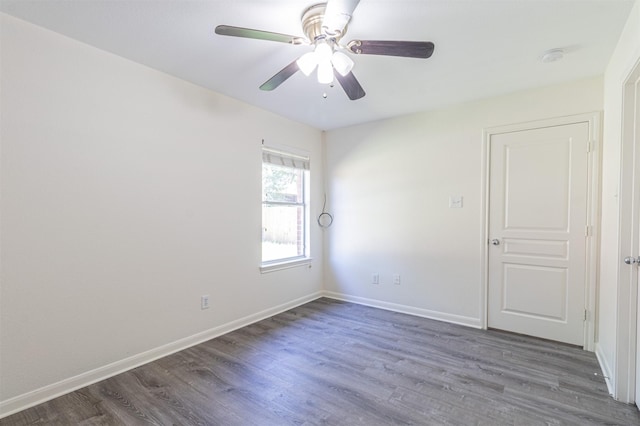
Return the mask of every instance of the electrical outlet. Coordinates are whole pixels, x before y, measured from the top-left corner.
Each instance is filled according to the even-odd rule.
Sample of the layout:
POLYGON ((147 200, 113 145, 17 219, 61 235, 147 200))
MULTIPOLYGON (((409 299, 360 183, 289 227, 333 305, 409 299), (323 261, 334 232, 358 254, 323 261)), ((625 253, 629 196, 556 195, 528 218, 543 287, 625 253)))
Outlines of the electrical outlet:
POLYGON ((374 273, 373 275, 372 273, 372 284, 377 285, 379 284, 379 275, 378 273, 374 273))
POLYGON ((209 307, 209 295, 202 295, 201 298, 201 308, 202 310, 210 308, 209 307))
POLYGON ((394 285, 400 285, 401 281, 400 274, 394 274, 393 277, 393 281, 394 285))

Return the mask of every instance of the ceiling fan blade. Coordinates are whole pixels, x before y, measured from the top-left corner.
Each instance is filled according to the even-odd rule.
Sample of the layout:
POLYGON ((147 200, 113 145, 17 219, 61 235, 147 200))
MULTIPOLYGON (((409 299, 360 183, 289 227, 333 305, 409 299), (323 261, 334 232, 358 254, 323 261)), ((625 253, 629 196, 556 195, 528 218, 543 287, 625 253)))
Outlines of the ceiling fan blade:
POLYGON ((326 33, 330 35, 335 35, 342 34, 360 0, 329 0, 326 6, 322 26, 326 33))
POLYGON ((344 90, 350 100, 356 100, 364 97, 366 93, 352 72, 350 72, 345 76, 343 76, 339 73, 334 71, 335 78, 336 78, 344 90))
POLYGON ((307 43, 305 38, 289 35, 265 31, 253 29, 238 27, 224 25, 220 25, 215 28, 215 33, 221 35, 257 39, 287 43, 297 45, 307 43))
POLYGON ((260 86, 260 90, 269 91, 273 90, 293 75, 299 70, 297 63, 297 61, 293 61, 260 86))
POLYGON ((423 58, 429 58, 433 53, 435 45, 431 42, 402 41, 357 40, 353 40, 346 45, 353 53, 360 54, 385 55, 402 57, 423 58))

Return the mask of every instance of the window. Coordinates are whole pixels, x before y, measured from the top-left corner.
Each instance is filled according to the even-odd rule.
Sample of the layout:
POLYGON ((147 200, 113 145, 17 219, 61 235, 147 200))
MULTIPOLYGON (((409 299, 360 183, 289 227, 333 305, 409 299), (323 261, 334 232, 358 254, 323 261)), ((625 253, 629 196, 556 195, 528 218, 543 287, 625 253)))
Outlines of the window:
POLYGON ((309 158, 272 149, 263 148, 262 177, 262 265, 265 266, 308 259, 308 198, 309 176, 309 158))

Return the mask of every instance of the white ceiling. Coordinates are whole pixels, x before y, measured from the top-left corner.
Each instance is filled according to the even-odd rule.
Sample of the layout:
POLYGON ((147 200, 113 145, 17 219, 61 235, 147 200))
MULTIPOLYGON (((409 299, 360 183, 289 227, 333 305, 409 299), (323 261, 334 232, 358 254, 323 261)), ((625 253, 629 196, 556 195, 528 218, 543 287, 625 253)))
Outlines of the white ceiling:
POLYGON ((362 0, 356 9, 344 40, 361 39, 433 41, 436 50, 430 60, 379 56, 353 56, 356 63, 353 71, 367 93, 363 99, 350 102, 338 84, 332 88, 318 84, 315 78, 298 73, 270 93, 257 88, 274 74, 310 48, 260 40, 219 36, 214 33, 215 25, 224 24, 303 36, 300 19, 303 10, 320 0, 0 0, 1 11, 207 88, 301 122, 326 130, 408 113, 439 108, 452 104, 603 74, 634 0, 362 0), (563 48, 567 53, 562 61, 542 64, 540 55, 551 48, 563 48))

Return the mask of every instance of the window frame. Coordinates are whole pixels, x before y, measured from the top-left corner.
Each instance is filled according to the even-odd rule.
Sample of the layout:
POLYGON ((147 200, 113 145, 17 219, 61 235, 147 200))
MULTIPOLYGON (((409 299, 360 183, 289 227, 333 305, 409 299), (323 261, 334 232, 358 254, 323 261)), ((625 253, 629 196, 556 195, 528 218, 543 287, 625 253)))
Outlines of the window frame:
MULTIPOLYGON (((263 213, 266 206, 290 206, 296 208, 302 207, 302 227, 303 231, 302 240, 303 253, 299 255, 275 259, 264 261, 262 256, 264 251, 262 243, 264 224, 264 219, 261 219, 261 260, 260 269, 262 273, 274 271, 309 264, 312 259, 310 255, 310 182, 311 178, 310 173, 310 159, 308 153, 286 147, 281 148, 262 146, 263 159, 261 163, 261 170, 265 164, 269 164, 273 166, 281 166, 301 171, 300 175, 302 179, 301 188, 301 201, 270 201, 264 199, 264 194, 261 194, 261 212, 263 213), (269 155, 283 158, 295 164, 303 164, 303 166, 292 166, 288 164, 278 164, 273 161, 265 161, 265 155, 269 155)), ((261 181, 263 186, 264 172, 261 171, 261 181)))

